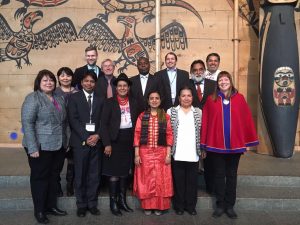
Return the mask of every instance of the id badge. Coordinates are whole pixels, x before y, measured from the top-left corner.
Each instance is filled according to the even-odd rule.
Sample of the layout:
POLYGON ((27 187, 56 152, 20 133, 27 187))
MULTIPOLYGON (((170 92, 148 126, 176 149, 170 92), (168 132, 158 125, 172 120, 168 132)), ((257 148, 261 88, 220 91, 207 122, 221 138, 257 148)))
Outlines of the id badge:
POLYGON ((85 129, 87 130, 85 131, 91 132, 95 132, 95 123, 86 123, 85 129))

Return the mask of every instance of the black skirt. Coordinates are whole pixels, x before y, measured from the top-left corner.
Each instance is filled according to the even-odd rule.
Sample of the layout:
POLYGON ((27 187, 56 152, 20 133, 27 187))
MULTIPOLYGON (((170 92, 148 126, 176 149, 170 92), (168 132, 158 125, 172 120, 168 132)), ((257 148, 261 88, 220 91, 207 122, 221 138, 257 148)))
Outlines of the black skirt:
POLYGON ((133 130, 134 129, 131 128, 127 129, 120 129, 119 131, 117 140, 111 142, 112 149, 112 153, 110 157, 103 155, 102 174, 108 176, 128 176, 133 163, 133 155, 134 150, 133 145, 133 130))

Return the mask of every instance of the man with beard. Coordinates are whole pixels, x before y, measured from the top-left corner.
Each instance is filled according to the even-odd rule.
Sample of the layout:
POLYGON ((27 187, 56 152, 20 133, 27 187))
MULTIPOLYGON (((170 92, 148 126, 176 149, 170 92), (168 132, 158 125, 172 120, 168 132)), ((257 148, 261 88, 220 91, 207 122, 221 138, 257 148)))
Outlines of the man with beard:
POLYGON ((139 74, 131 78, 130 79, 132 83, 132 85, 130 89, 130 95, 137 101, 138 107, 138 114, 139 114, 145 110, 146 110, 148 106, 147 101, 148 93, 153 90, 155 90, 158 88, 157 85, 156 77, 149 73, 150 69, 150 63, 148 58, 144 57, 140 57, 137 62, 137 68, 139 72, 139 74))
POLYGON ((205 65, 203 61, 201 60, 196 60, 192 62, 190 69, 191 76, 190 83, 192 87, 194 99, 193 97, 193 106, 202 109, 208 96, 213 93, 215 89, 217 84, 215 80, 213 80, 205 78, 205 65))
POLYGON ((103 74, 100 68, 96 65, 98 57, 98 55, 97 48, 93 46, 90 46, 85 49, 85 57, 87 64, 83 66, 76 69, 74 73, 74 75, 73 86, 77 87, 80 90, 82 90, 81 81, 84 74, 88 71, 93 71, 96 75, 97 79, 98 78, 103 75, 103 74))
MULTIPOLYGON (((205 78, 205 65, 203 61, 201 60, 196 60, 192 62, 190 69, 191 77, 190 81, 191 87, 193 91, 193 106, 202 109, 206 101, 207 97, 213 93, 218 83, 214 80, 209 79, 205 78)), ((214 173, 212 164, 211 160, 209 156, 208 156, 202 161, 200 161, 201 165, 199 166, 200 168, 200 172, 202 169, 202 164, 204 168, 204 177, 206 185, 206 189, 207 193, 212 194, 214 191, 214 173)))
POLYGON ((218 70, 220 63, 220 58, 219 54, 215 53, 209 53, 206 59, 207 70, 205 72, 205 78, 210 79, 216 81, 217 79, 217 77, 220 72, 220 70, 218 70))

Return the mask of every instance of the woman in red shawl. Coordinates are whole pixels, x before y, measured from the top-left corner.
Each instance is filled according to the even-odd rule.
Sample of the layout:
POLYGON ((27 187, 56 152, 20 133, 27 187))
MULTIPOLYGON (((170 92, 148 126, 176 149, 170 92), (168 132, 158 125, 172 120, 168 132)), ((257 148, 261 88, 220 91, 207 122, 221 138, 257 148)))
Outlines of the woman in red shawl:
POLYGON ((170 116, 164 112, 164 110, 159 108, 161 103, 160 94, 155 91, 149 92, 148 99, 149 109, 139 115, 136 125, 134 138, 135 154, 135 165, 136 165, 134 177, 134 193, 141 201, 141 207, 143 208, 146 215, 150 215, 153 209, 156 215, 161 215, 163 210, 166 210, 170 208, 171 198, 173 194, 173 185, 171 173, 171 157, 170 153, 173 140, 172 130, 170 120, 170 116))
POLYGON ((246 147, 258 145, 258 140, 250 110, 243 96, 234 88, 231 75, 225 71, 219 73, 217 80, 217 88, 214 94, 208 98, 203 110, 201 134, 201 148, 206 150, 208 157, 211 157, 214 170, 214 175, 215 191, 217 202, 217 207, 212 216, 215 217, 219 217, 225 212, 229 218, 236 219, 237 215, 233 209, 236 199, 237 170, 241 154, 246 151, 246 147))

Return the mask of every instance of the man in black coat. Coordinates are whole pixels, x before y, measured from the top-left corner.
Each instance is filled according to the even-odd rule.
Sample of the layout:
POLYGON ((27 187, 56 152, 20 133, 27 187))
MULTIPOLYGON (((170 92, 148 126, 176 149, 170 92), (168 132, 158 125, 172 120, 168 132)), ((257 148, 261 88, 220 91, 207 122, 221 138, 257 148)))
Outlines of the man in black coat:
POLYGON ((196 60, 192 62, 190 69, 191 77, 190 81, 191 87, 193 91, 193 106, 202 109, 206 101, 207 97, 213 93, 217 85, 217 82, 213 80, 205 78, 205 65, 203 61, 201 60, 196 60))
POLYGON ((166 110, 173 106, 177 106, 179 104, 178 97, 179 90, 183 87, 189 85, 189 75, 187 71, 176 68, 177 59, 177 55, 172 52, 170 52, 166 54, 165 59, 165 63, 167 67, 167 68, 159 71, 154 74, 156 77, 157 81, 159 85, 159 89, 161 94, 162 101, 161 106, 164 110, 166 110))
POLYGON ((113 83, 116 79, 114 75, 115 66, 114 62, 110 59, 105 59, 101 64, 101 69, 102 71, 104 76, 102 76, 98 77, 97 84, 96 82, 95 94, 101 97, 106 98, 110 98, 116 95, 116 89, 113 83))
POLYGON ((76 87, 80 90, 82 89, 81 82, 82 79, 84 74, 88 71, 91 70, 96 74, 97 78, 101 77, 103 74, 100 68, 96 65, 98 57, 98 55, 97 48, 93 46, 90 46, 85 49, 85 57, 87 64, 83 66, 76 69, 74 73, 74 78, 72 82, 74 87, 76 87))
POLYGON ((137 62, 137 68, 139 72, 139 74, 131 78, 130 79, 132 83, 130 90, 130 96, 134 98, 137 102, 138 108, 138 115, 142 112, 148 108, 148 100, 147 98, 150 91, 157 90, 158 88, 157 84, 156 77, 149 73, 150 69, 150 64, 149 59, 144 57, 140 57, 137 62))
POLYGON ((103 104, 103 99, 94 94, 94 90, 97 79, 96 75, 92 71, 88 71, 83 76, 81 83, 83 90, 71 95, 68 104, 68 116, 71 129, 70 145, 73 146, 75 174, 75 190, 77 209, 77 216, 82 217, 86 216, 86 211, 89 210, 91 214, 99 216, 100 212, 97 207, 98 198, 98 194, 97 190, 99 185, 100 179, 99 171, 100 163, 99 156, 103 149, 100 139, 100 121, 103 104))

